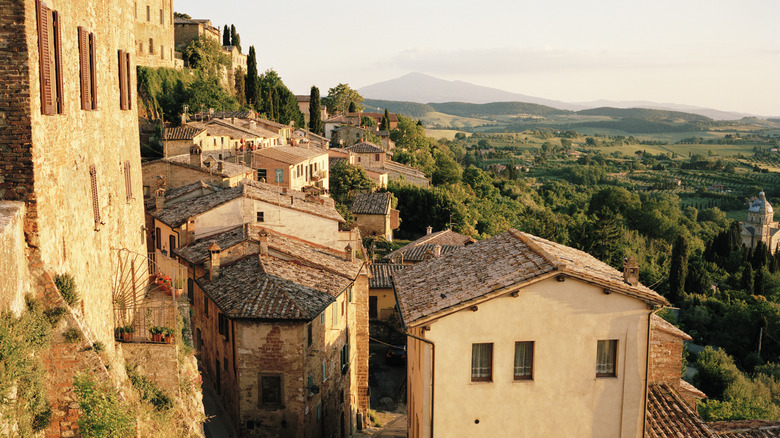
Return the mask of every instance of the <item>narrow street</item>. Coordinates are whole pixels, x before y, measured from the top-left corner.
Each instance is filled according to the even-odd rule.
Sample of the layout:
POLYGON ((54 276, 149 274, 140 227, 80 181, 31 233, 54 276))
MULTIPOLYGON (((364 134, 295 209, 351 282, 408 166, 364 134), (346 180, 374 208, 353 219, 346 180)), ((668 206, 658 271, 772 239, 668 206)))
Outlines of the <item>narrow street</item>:
POLYGON ((406 389, 406 365, 399 363, 388 363, 386 359, 387 345, 372 340, 369 345, 370 354, 369 365, 369 384, 371 391, 371 407, 376 413, 376 418, 382 426, 367 427, 363 432, 355 435, 359 437, 372 437, 401 438, 407 436, 406 389))

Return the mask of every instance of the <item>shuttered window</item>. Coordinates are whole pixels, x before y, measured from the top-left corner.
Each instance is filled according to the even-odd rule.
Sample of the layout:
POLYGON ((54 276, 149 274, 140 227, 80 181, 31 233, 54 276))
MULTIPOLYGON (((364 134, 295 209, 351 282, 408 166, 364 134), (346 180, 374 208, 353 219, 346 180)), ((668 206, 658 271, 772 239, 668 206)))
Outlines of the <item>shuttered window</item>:
POLYGON ((57 11, 53 11, 40 1, 36 1, 36 10, 38 26, 39 69, 41 101, 41 113, 45 115, 59 114, 63 113, 63 96, 61 19, 61 15, 57 11))
POLYGON ((127 60, 124 50, 118 50, 118 67, 119 79, 120 101, 120 110, 127 110, 128 98, 128 88, 127 73, 128 73, 126 64, 127 60))
POLYGON ((91 165, 89 170, 90 174, 93 210, 95 226, 95 230, 98 231, 100 227, 101 223, 100 210, 98 194, 97 181, 96 169, 95 165, 91 165))
POLYGON ((126 187, 126 200, 129 204, 133 198, 132 191, 132 186, 131 173, 130 162, 125 160, 124 167, 124 172, 126 187))
POLYGON ((54 43, 55 65, 56 81, 57 85, 56 94, 56 113, 60 114, 64 114, 64 98, 63 73, 62 64, 63 60, 62 53, 62 16, 58 11, 54 11, 52 15, 54 28, 54 43))
POLYGON ((126 81, 127 97, 127 110, 132 110, 132 98, 131 75, 131 70, 130 55, 127 51, 125 54, 126 81))
POLYGON ((95 35, 82 27, 78 27, 78 42, 80 70, 81 106, 83 110, 93 110, 97 109, 97 95, 96 91, 97 87, 96 60, 96 46, 95 35))

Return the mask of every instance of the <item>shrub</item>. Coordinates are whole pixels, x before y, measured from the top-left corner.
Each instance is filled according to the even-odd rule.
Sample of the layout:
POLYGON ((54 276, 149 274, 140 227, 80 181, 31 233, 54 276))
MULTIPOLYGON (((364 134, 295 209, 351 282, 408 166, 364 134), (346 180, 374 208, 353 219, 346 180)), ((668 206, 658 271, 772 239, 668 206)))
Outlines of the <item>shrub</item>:
POLYGON ((64 332, 63 336, 67 344, 68 343, 75 343, 79 342, 82 338, 81 334, 78 330, 74 328, 70 328, 64 332))
POLYGON ((79 401, 82 414, 79 418, 78 423, 82 436, 86 438, 131 438, 135 436, 135 426, 132 414, 119 402, 115 392, 110 387, 97 383, 88 373, 81 373, 75 376, 74 389, 79 401))
POLYGON ((45 317, 52 326, 55 326, 62 318, 66 314, 66 309, 61 306, 48 309, 43 312, 45 317))
POLYGON ((167 410, 173 407, 173 400, 164 391, 157 387, 155 383, 138 372, 136 367, 127 366, 126 368, 128 376, 133 386, 138 392, 142 400, 151 403, 158 411, 167 410))
POLYGON ((104 352, 105 347, 103 343, 99 341, 95 341, 92 348, 97 353, 101 353, 103 350, 104 352))
POLYGON ((57 275, 54 280, 55 284, 66 302, 67 302, 69 306, 73 306, 79 302, 79 296, 73 276, 66 272, 65 274, 57 275))

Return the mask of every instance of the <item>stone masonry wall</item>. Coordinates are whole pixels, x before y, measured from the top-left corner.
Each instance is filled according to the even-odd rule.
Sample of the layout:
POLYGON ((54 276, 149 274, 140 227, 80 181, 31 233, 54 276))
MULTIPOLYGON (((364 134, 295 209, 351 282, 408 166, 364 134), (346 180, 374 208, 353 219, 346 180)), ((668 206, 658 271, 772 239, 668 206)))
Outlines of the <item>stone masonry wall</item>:
POLYGON ((11 312, 18 316, 24 310, 25 304, 24 298, 31 290, 26 255, 26 244, 24 238, 23 228, 25 213, 24 203, 16 201, 0 201, 0 252, 3 256, 0 268, 0 312, 11 312))
POLYGON ((681 375, 683 340, 679 337, 664 331, 656 329, 652 331, 651 342, 650 361, 651 359, 649 379, 651 383, 666 383, 679 390, 681 375))
POLYGON ((135 4, 135 33, 137 62, 139 66, 174 68, 174 34, 172 0, 153 1, 149 0, 137 0, 135 4), (149 45, 150 37, 154 44, 152 53, 150 53, 149 45), (146 7, 150 7, 150 16, 147 22, 146 7), (161 9, 163 18, 161 23, 160 15, 161 9), (159 52, 162 45, 164 53, 159 52))

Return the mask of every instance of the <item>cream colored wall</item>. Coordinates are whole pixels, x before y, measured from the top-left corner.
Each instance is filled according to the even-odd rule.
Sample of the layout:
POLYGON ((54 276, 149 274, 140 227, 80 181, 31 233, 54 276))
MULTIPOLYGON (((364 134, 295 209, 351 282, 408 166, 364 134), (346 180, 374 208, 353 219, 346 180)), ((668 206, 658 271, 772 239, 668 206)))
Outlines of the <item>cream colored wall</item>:
MULTIPOLYGON (((522 289, 519 296, 497 298, 480 305, 477 312, 469 310, 457 312, 432 323, 424 336, 436 344, 434 419, 435 435, 448 437, 499 436, 572 436, 639 437, 642 431, 648 307, 640 301, 615 293, 606 296, 600 288, 569 278, 563 283, 550 279, 522 289), (493 382, 470 382, 471 343, 493 343, 493 382), (597 340, 618 339, 617 378, 595 378, 597 340), (534 341, 534 379, 529 381, 513 381, 514 345, 515 341, 534 341), (559 421, 551 421, 550 415, 555 412, 566 413, 559 421)), ((411 394, 425 389, 424 371, 409 364, 411 394)), ((412 395, 414 411, 409 416, 420 415, 423 430, 429 427, 420 406, 426 400, 412 395)))
POLYGON ((392 289, 369 289, 369 296, 377 296, 377 315, 379 319, 386 320, 390 317, 396 304, 394 294, 392 289))

